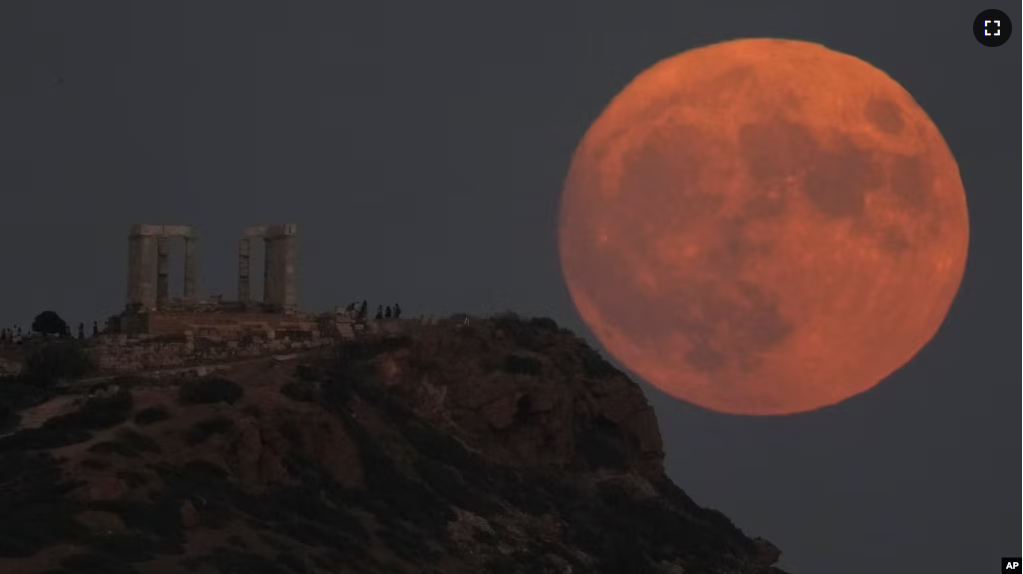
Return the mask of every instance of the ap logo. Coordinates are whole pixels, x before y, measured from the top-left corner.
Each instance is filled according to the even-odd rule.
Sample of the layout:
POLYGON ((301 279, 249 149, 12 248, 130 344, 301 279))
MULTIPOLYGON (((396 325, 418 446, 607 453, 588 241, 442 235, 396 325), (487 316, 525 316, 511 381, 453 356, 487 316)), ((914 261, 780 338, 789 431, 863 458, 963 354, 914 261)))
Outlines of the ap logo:
POLYGON ((1023 574, 1023 558, 1006 558, 1002 557, 1002 572, 1013 572, 1023 574))

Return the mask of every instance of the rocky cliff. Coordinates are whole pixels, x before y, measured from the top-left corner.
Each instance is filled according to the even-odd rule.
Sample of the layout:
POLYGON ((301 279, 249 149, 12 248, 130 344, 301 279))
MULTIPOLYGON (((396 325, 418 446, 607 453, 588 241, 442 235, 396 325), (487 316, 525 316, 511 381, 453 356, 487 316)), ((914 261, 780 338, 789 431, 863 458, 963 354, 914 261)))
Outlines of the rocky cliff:
POLYGON ((444 322, 401 335, 359 341, 296 359, 243 365, 216 378, 180 380, 117 379, 107 391, 85 398, 58 397, 22 413, 23 428, 0 439, 0 571, 82 573, 242 572, 256 574, 342 573, 531 574, 777 574, 778 550, 764 540, 748 538, 720 513, 700 507, 664 475, 662 447, 655 416, 639 388, 582 341, 549 320, 507 316, 486 320, 444 322))

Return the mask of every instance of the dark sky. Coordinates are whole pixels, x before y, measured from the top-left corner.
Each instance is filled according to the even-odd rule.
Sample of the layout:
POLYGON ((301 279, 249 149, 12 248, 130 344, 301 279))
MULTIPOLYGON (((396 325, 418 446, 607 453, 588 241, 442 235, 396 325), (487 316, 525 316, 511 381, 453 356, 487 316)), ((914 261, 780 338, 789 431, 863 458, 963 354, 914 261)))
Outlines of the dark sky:
POLYGON ((984 48, 972 37, 972 20, 984 8, 999 7, 1022 24, 1017 5, 960 0, 763 1, 523 0, 516 2, 389 0, 370 2, 169 1, 4 1, 0 6, 0 263, 0 322, 27 324, 35 312, 52 307, 74 323, 102 318, 124 304, 127 226, 133 222, 193 224, 202 234, 201 291, 232 295, 235 241, 244 225, 295 222, 302 232, 301 302, 317 311, 365 297, 376 303, 399 301, 409 313, 502 310, 549 316, 585 333, 558 272, 555 226, 560 187, 574 147, 607 102, 634 76, 664 56, 712 42, 751 35, 811 40, 857 56, 885 70, 913 94, 938 125, 958 159, 970 202, 973 232, 966 282, 943 330, 915 361, 872 391, 824 411, 783 418, 733 418, 690 407, 644 385, 661 421, 671 477, 702 504, 720 509, 749 533, 775 541, 793 574, 993 573, 1000 556, 1021 554, 1020 385, 1015 379, 1015 336, 1007 318, 1015 309, 1014 237, 1020 186, 1016 131, 1021 81, 1018 35, 1002 48, 984 48))

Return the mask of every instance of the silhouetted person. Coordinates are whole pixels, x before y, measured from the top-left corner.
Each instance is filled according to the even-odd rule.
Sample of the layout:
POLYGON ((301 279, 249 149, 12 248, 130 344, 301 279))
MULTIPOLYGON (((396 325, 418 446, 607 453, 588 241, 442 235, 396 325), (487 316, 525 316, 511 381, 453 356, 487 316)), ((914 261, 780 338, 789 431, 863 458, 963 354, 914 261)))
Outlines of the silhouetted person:
POLYGON ((378 306, 377 311, 376 309, 375 319, 379 320, 383 318, 383 308, 382 306, 378 306))
POLYGON ((393 314, 394 318, 400 318, 401 314, 401 309, 399 305, 395 303, 393 314))
POLYGON ((99 334, 98 322, 94 321, 93 323, 92 330, 92 336, 96 338, 99 334))
POLYGON ((84 340, 85 336, 85 330, 84 323, 80 322, 78 326, 77 335, 79 340, 84 340))
POLYGON ((388 305, 385 309, 384 313, 384 317, 387 318, 391 318, 392 316, 392 308, 388 305))
POLYGON ((368 314, 368 304, 366 300, 363 300, 360 306, 359 311, 359 317, 364 320, 368 314))
POLYGON ((4 329, 0 329, 0 342, 6 342, 8 339, 7 330, 5 327, 4 329))

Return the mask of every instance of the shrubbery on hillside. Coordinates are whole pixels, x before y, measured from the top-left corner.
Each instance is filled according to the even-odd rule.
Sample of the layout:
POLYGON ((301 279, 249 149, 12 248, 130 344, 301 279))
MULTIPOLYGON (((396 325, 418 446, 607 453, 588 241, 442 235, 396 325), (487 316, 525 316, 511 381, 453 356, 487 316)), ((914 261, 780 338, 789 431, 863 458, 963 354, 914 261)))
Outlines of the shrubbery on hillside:
POLYGON ((178 395, 179 402, 186 405, 195 405, 223 403, 233 404, 241 399, 244 395, 243 387, 234 382, 226 379, 215 377, 185 381, 180 387, 178 395))
POLYGON ((24 379, 36 384, 51 386, 61 379, 75 379, 84 377, 95 372, 95 365, 84 347, 78 341, 60 341, 43 345, 33 350, 26 359, 24 379))
POLYGON ((319 402, 321 391, 320 384, 316 382, 302 380, 298 380, 287 383, 280 388, 281 393, 292 400, 299 402, 314 403, 319 402))
POLYGON ((170 414, 166 407, 162 405, 157 405, 140 410, 135 416, 134 421, 137 426, 147 426, 170 419, 170 414))
POLYGON ((131 415, 133 406, 133 398, 130 392, 126 390, 122 390, 110 396, 98 396, 87 399, 78 410, 74 412, 57 416, 44 422, 43 428, 54 430, 103 430, 112 428, 128 420, 131 415))
POLYGON ((185 434, 184 439, 186 444, 193 446, 204 443, 215 435, 220 435, 228 433, 235 428, 235 423, 231 418, 221 415, 216 415, 198 422, 191 426, 185 434))
POLYGON ((42 403, 50 397, 50 392, 46 389, 37 385, 27 383, 17 378, 0 379, 0 432, 5 432, 15 427, 19 421, 19 412, 42 403))
POLYGON ((503 367, 504 371, 511 374, 534 375, 539 375, 542 371, 542 363, 535 358, 512 354, 506 357, 503 367))

